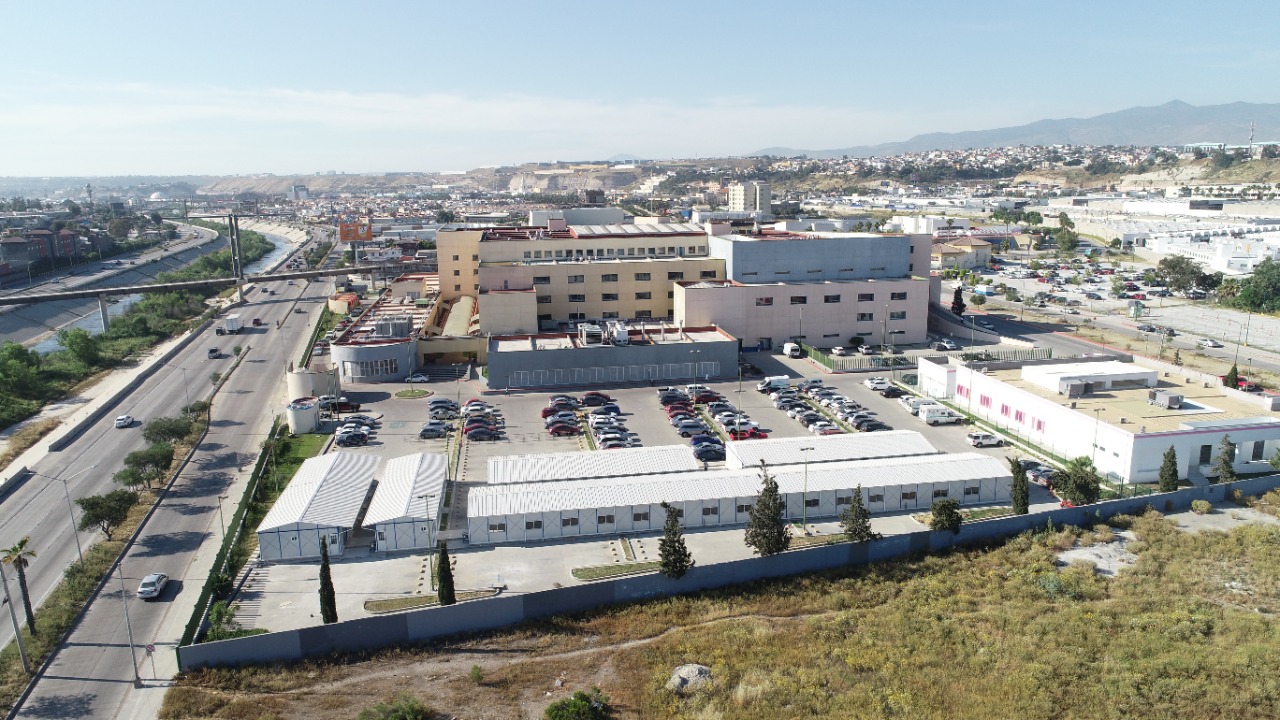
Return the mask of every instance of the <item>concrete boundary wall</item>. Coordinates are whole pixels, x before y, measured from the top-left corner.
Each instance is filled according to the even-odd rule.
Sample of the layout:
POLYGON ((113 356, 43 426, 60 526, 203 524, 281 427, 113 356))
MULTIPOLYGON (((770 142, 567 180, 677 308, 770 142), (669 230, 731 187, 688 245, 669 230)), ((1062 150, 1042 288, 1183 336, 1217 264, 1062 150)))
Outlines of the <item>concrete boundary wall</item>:
POLYGON ((1048 524, 1086 526, 1120 514, 1138 514, 1149 505, 1164 513, 1188 508, 1193 500, 1227 501, 1233 489, 1252 496, 1280 487, 1280 474, 1225 484, 1181 489, 1175 492, 1108 501, 1089 506, 966 523, 958 534, 928 531, 892 536, 868 544, 842 543, 796 550, 776 555, 694 567, 676 582, 658 574, 639 575, 526 594, 504 595, 451 605, 177 648, 179 669, 186 671, 203 667, 294 661, 328 654, 426 642, 457 634, 498 629, 541 618, 590 610, 608 605, 690 593, 737 584, 883 561, 919 553, 1003 540, 1025 531, 1044 528, 1048 524))

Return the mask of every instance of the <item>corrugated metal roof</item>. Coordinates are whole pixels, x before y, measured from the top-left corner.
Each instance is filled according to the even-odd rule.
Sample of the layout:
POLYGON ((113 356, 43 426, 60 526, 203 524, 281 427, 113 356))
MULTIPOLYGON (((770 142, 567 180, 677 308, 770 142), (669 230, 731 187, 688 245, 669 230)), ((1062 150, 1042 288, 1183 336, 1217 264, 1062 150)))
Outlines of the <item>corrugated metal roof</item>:
POLYGON ((813 448, 807 453, 809 464, 891 457, 901 457, 934 454, 939 452, 919 432, 902 430, 867 433, 856 433, 805 438, 774 438, 727 442, 725 463, 728 468, 758 468, 762 459, 770 466, 802 464, 806 458, 800 448, 813 448))
POLYGON ((705 229, 699 225, 688 223, 660 223, 643 225, 627 224, 595 224, 573 225, 568 226, 571 231, 579 237, 597 236, 649 236, 705 234, 705 229))
MULTIPOLYGON (((472 489, 467 497, 468 514, 471 518, 583 509, 605 508, 755 496, 759 493, 761 481, 757 471, 746 469, 719 469, 678 475, 654 475, 600 480, 533 483, 487 486, 472 489)), ((858 485, 869 488, 1010 477, 1008 464, 994 457, 973 453, 962 453, 830 463, 808 466, 807 489, 811 492, 850 489, 858 485)), ((772 473, 782 493, 799 493, 806 488, 805 470, 799 466, 787 466, 772 473)))
POLYGON ((387 463, 383 477, 376 488, 363 522, 365 527, 371 528, 378 523, 407 518, 436 520, 443 500, 448 465, 445 455, 437 453, 418 453, 392 459, 387 463))
POLYGON ((614 477, 693 471, 703 466, 693 455, 691 447, 686 445, 673 445, 612 450, 502 456, 490 458, 488 480, 489 484, 503 484, 614 477))
POLYGON ((335 452, 306 460, 257 529, 268 530, 298 523, 342 527, 352 527, 367 495, 380 459, 377 455, 335 452))

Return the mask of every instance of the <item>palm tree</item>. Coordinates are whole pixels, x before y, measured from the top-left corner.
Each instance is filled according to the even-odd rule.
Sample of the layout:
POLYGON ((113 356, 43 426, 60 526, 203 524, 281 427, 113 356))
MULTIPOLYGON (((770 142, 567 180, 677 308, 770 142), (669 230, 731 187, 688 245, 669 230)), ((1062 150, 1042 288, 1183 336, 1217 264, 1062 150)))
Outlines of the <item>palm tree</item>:
POLYGON ((2 561, 7 564, 11 564, 17 571, 19 586, 22 597, 27 624, 32 636, 37 636, 36 623, 30 600, 25 571, 29 563, 29 558, 36 558, 36 552, 27 548, 30 539, 29 536, 23 538, 12 547, 3 549, 2 561))

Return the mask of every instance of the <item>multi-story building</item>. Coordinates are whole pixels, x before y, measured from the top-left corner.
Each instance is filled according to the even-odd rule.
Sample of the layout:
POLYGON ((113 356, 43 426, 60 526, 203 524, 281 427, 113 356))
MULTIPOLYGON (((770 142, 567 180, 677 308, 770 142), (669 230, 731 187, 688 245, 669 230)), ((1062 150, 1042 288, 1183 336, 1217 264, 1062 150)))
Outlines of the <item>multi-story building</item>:
POLYGON ((733 183, 728 190, 728 209, 732 212, 747 212, 770 213, 772 200, 771 193, 771 187, 768 182, 754 181, 749 181, 742 183, 733 183))

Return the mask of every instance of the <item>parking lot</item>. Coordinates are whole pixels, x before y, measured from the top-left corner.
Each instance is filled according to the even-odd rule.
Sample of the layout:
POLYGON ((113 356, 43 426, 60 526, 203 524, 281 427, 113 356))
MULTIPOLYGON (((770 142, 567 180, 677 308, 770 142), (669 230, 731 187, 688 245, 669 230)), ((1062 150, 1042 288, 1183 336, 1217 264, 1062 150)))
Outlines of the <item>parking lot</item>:
MULTIPOLYGON (((360 412, 378 419, 367 445, 333 450, 375 454, 385 460, 416 452, 442 453, 460 459, 449 503, 450 550, 456 561, 455 581, 459 591, 504 586, 504 592, 528 592, 578 583, 571 573, 574 568, 620 563, 625 559, 624 541, 637 560, 657 560, 658 533, 620 537, 600 536, 527 546, 466 546, 457 533, 464 525, 467 489, 487 482, 488 459, 493 456, 581 451, 591 448, 585 436, 551 437, 540 414, 551 392, 482 393, 482 388, 472 383, 441 382, 419 386, 461 402, 482 396, 502 417, 501 437, 495 441, 459 440, 454 432, 442 439, 419 439, 418 430, 429 415, 427 399, 397 399, 386 385, 349 385, 343 394, 362 406, 360 412)), ((331 563, 342 619, 365 616, 364 600, 431 593, 427 551, 381 555, 367 550, 367 533, 353 533, 346 554, 331 563)), ((240 620, 247 626, 279 630, 319 624, 317 563, 301 562, 255 567, 238 601, 241 605, 240 620)), ((867 374, 824 375, 801 361, 778 362, 779 358, 761 358, 756 362, 775 375, 789 368, 793 385, 801 374, 817 378, 857 402, 895 429, 919 431, 941 452, 977 452, 1001 458, 1010 454, 1006 448, 973 448, 964 440, 968 425, 928 427, 899 404, 863 386, 867 374)), ((690 443, 671 426, 652 386, 601 389, 617 403, 633 443, 647 447, 690 443)), ((757 377, 741 381, 702 382, 749 416, 771 437, 813 437, 805 427, 775 407, 767 395, 756 391, 757 377)), ((688 546, 701 564, 751 557, 743 541, 743 528, 686 531, 688 546)), ((873 526, 884 534, 918 531, 924 527, 905 512, 875 516, 873 526)), ((1041 487, 1031 486, 1033 509, 1056 506, 1056 500, 1041 487)), ((835 517, 811 523, 821 535, 841 532, 835 517)), ((324 429, 332 431, 339 423, 327 420, 324 429)))

